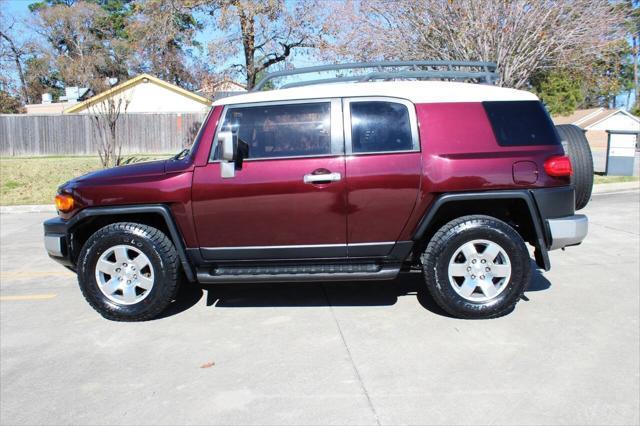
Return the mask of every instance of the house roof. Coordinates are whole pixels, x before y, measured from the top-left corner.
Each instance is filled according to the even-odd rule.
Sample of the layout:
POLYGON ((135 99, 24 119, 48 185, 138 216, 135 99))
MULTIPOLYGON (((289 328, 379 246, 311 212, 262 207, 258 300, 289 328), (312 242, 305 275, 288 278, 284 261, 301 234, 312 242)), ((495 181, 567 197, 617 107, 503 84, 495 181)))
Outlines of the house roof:
POLYGON ((553 121, 556 125, 561 124, 576 124, 581 121, 593 115, 599 114, 605 108, 593 108, 589 109, 581 109, 576 111, 570 115, 566 116, 554 116, 553 121))
POLYGON ((143 73, 141 74, 97 95, 92 97, 69 108, 64 111, 66 113, 72 113, 80 111, 106 99, 111 96, 130 88, 138 84, 143 83, 145 79, 149 82, 151 82, 189 98, 201 103, 207 106, 211 105, 211 101, 206 98, 175 85, 148 74, 143 73))
POLYGON ((593 108, 593 109, 578 110, 569 116, 564 116, 554 117, 553 120, 555 124, 574 124, 586 129, 591 126, 593 126, 603 121, 616 114, 623 114, 640 123, 640 119, 637 117, 622 109, 593 108))
POLYGON ((238 82, 228 79, 223 79, 213 84, 213 89, 216 91, 246 91, 246 87, 238 82))
POLYGON ((30 104, 25 105, 26 114, 31 115, 49 115, 62 114, 68 108, 77 104, 76 102, 55 102, 50 103, 30 104))
POLYGON ((438 81, 383 81, 381 82, 334 83, 312 85, 292 88, 253 92, 225 98, 216 101, 213 105, 221 105, 286 100, 373 96, 392 97, 405 99, 415 103, 500 101, 519 100, 539 100, 534 94, 525 91, 481 84, 438 81))
POLYGON ((596 115, 589 117, 585 119, 579 123, 580 126, 586 128, 597 124, 605 120, 614 115, 618 114, 622 114, 627 116, 636 121, 636 122, 640 122, 638 118, 626 111, 622 109, 607 109, 596 115))

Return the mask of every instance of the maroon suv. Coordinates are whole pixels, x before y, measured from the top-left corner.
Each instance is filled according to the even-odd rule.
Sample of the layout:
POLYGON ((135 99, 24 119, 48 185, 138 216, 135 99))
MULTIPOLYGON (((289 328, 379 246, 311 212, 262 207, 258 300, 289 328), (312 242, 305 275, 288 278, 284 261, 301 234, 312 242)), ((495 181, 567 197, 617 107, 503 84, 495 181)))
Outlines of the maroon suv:
POLYGON ((69 181, 58 189, 59 216, 45 222, 45 245, 50 256, 77 273, 82 292, 91 306, 108 319, 133 321, 154 318, 172 302, 180 282, 211 284, 257 282, 382 280, 395 279, 400 272, 416 265, 423 268, 427 289, 438 304, 450 314, 465 318, 496 317, 512 310, 530 281, 532 265, 526 243, 533 247, 536 267, 550 269, 548 251, 580 243, 587 235, 587 217, 575 214, 576 202, 571 165, 556 130, 540 101, 532 93, 486 85, 439 81, 378 81, 317 84, 243 94, 215 102, 191 149, 171 159, 101 170, 69 181))

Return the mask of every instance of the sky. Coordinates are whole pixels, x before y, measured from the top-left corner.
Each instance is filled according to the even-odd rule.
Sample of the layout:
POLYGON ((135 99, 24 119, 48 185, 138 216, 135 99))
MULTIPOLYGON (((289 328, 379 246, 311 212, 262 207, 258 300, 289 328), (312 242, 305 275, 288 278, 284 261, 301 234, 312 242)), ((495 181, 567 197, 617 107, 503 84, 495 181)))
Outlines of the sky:
POLYGON ((31 0, 9 0, 1 3, 3 10, 7 15, 14 15, 17 17, 26 17, 29 13, 28 5, 34 2, 31 0))
MULTIPOLYGON (((0 7, 2 7, 2 12, 8 16, 12 16, 19 20, 23 18, 27 18, 30 14, 28 6, 36 0, 0 0, 0 7)), ((219 36, 219 34, 214 29, 200 33, 197 37, 199 42, 206 46, 208 42, 219 36)), ((299 56, 294 56, 292 62, 294 66, 299 67, 317 65, 313 60, 303 55, 297 55, 299 56)), ((616 100, 616 106, 628 109, 635 103, 634 94, 631 93, 629 105, 627 105, 627 94, 625 93, 618 96, 616 100)), ((238 62, 242 58, 238 57, 229 62, 238 62)))
MULTIPOLYGON (((1 11, 10 17, 12 17, 19 21, 31 16, 28 6, 38 0, 0 0, 0 6, 3 10, 1 11)), ((215 29, 214 25, 207 25, 204 30, 199 32, 196 36, 196 40, 206 49, 208 44, 212 41, 221 36, 221 33, 215 29)), ((318 65, 314 62, 310 62, 309 58, 303 55, 296 55, 294 51, 289 61, 297 67, 303 67, 305 66, 318 65)), ((231 58, 226 66, 235 63, 242 62, 241 54, 234 58, 231 58)), ((205 15, 196 17, 205 21, 205 15)))

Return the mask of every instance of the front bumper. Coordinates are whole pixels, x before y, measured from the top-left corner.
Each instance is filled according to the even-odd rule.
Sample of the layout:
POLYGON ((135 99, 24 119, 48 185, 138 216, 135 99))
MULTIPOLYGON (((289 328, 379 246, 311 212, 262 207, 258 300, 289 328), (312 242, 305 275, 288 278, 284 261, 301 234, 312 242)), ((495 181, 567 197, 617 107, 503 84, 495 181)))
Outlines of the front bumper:
POLYGON ((551 243, 549 250, 559 249, 568 246, 580 244, 585 238, 588 232, 588 220, 586 216, 578 214, 580 215, 574 215, 551 219, 547 219, 548 226, 551 236, 551 243))
POLYGON ((54 260, 68 267, 74 267, 73 263, 71 260, 70 251, 69 234, 67 228, 67 222, 59 217, 55 217, 44 222, 44 242, 45 248, 49 256, 54 260))

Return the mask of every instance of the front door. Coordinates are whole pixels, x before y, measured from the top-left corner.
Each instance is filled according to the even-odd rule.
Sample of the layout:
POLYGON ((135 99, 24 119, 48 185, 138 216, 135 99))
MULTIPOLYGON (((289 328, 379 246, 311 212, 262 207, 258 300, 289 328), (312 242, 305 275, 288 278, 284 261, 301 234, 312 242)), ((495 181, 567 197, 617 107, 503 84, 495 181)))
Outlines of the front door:
POLYGON ((248 146, 248 156, 232 178, 222 178, 215 149, 207 166, 195 168, 192 190, 193 211, 196 230, 202 256, 209 260, 258 260, 333 257, 347 256, 346 239, 346 187, 341 105, 340 100, 306 100, 291 102, 230 105, 225 108, 218 131, 230 130, 238 135, 239 140, 248 146))

